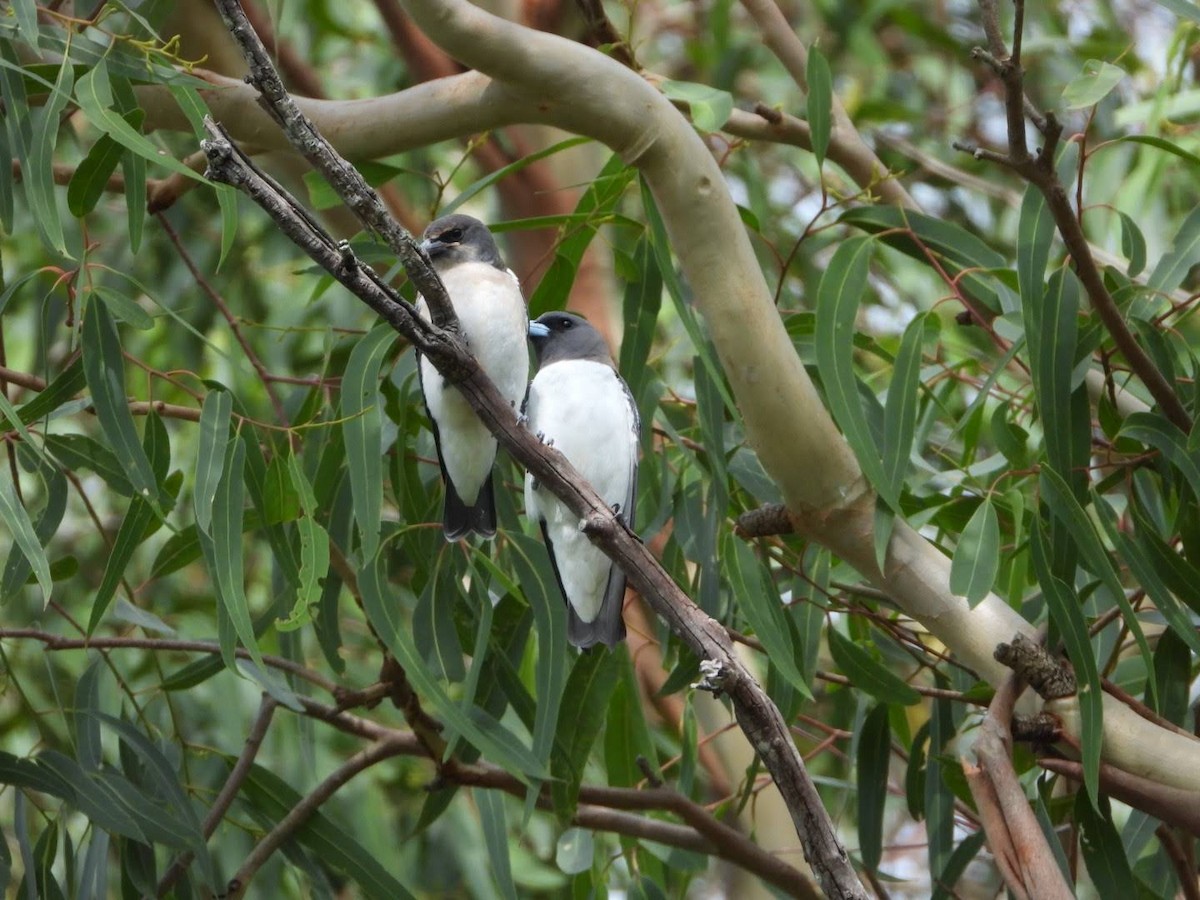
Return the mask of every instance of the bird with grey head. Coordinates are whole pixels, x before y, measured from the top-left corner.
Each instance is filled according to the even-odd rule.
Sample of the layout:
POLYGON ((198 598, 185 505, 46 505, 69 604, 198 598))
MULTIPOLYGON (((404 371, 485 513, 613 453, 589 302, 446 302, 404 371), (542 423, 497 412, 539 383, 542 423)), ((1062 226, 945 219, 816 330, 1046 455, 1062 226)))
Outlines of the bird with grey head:
MULTIPOLYGON (((529 388, 525 411, 530 429, 559 450, 632 529, 638 464, 639 418, 635 402, 617 371, 602 335, 582 317, 566 312, 550 312, 528 324, 539 368, 529 388)), ((576 647, 587 648, 600 643, 611 646, 621 642, 626 632, 622 617, 625 575, 581 530, 579 518, 527 473, 525 480, 526 515, 539 524, 561 592, 568 605, 568 640, 576 647)))
MULTIPOLYGON (((491 232, 480 220, 459 213, 437 219, 426 228, 421 245, 444 284, 468 348, 503 396, 515 407, 526 394, 529 370, 526 305, 516 275, 504 264, 491 232)), ((446 540, 457 540, 473 532, 488 538, 496 533, 496 517, 492 472, 498 443, 458 390, 448 384, 427 359, 420 358, 418 370, 422 392, 431 425, 445 489, 443 528, 446 540)), ((429 311, 423 297, 418 300, 418 312, 428 321, 429 311)))

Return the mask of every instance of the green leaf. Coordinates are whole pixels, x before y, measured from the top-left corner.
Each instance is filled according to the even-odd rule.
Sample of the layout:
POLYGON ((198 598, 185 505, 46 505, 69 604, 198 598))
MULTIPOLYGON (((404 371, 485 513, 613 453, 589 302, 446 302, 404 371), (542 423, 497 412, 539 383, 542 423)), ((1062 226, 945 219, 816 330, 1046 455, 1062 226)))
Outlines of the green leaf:
POLYGON ((563 749, 552 757, 551 774, 557 780, 550 785, 556 813, 561 821, 568 822, 573 818, 586 763, 603 724, 609 701, 617 685, 620 663, 620 656, 607 649, 580 654, 568 678, 564 694, 570 701, 560 709, 555 743, 563 749))
POLYGON ((644 778, 638 759, 644 759, 652 771, 657 769, 654 745, 641 703, 637 679, 626 644, 622 644, 618 651, 623 658, 620 664, 617 684, 609 703, 604 731, 604 756, 609 784, 618 787, 632 787, 644 778))
MULTIPOLYGON (((231 186, 212 184, 221 212, 222 230, 220 255, 216 267, 221 268, 236 240, 238 223, 237 208, 237 190, 231 186)), ((186 115, 197 139, 203 139, 207 136, 202 122, 208 110, 197 89, 190 84, 180 83, 173 83, 168 86, 173 98, 186 115)), ((131 222, 135 211, 130 209, 131 222)))
POLYGON ((35 50, 39 50, 39 30, 37 18, 38 12, 35 0, 13 0, 11 7, 17 21, 19 36, 35 50))
POLYGON ((733 110, 733 98, 730 93, 707 85, 690 82, 663 80, 659 86, 665 96, 673 100, 688 103, 692 121, 697 129, 707 132, 717 131, 725 124, 733 110))
POLYGON ((1054 272, 1045 291, 1036 298, 1022 297, 1031 376, 1045 435, 1046 451, 1050 464, 1076 492, 1081 489, 1083 480, 1076 466, 1076 441, 1073 435, 1074 419, 1072 412, 1072 378, 1078 334, 1078 311, 1080 288, 1076 276, 1068 270, 1060 269, 1054 272))
POLYGON ((1098 777, 1103 735, 1103 706, 1101 681, 1095 658, 1091 649, 1087 625, 1074 590, 1065 582, 1053 574, 1046 525, 1036 521, 1031 534, 1031 555, 1037 577, 1049 610, 1050 618, 1064 643, 1078 682, 1077 702, 1080 708, 1082 734, 1080 738, 1085 787, 1093 805, 1097 801, 1099 789, 1098 777))
POLYGON ((1053 515, 1061 520, 1067 533, 1079 549, 1089 570, 1099 578, 1122 612, 1124 621, 1133 635, 1141 653, 1150 683, 1154 684, 1153 656, 1136 614, 1126 595, 1114 563, 1104 548, 1094 525, 1063 479, 1051 469, 1042 469, 1039 482, 1042 499, 1053 515))
POLYGON ((613 154, 585 191, 576 206, 573 224, 563 227, 561 237, 556 246, 554 259, 529 299, 529 315, 535 317, 547 311, 565 308, 584 253, 602 224, 610 218, 636 170, 626 165, 619 155, 613 154))
POLYGON ((998 521, 994 506, 990 497, 986 497, 978 506, 962 532, 952 560, 950 579, 950 589, 953 594, 966 597, 972 608, 991 592, 1000 563, 1000 537, 998 521))
POLYGON ((70 99, 74 76, 73 65, 63 64, 58 67, 58 73, 54 86, 41 109, 34 113, 33 135, 28 158, 23 161, 27 168, 28 183, 26 193, 40 233, 49 249, 56 254, 69 255, 66 248, 59 214, 57 195, 53 173, 54 153, 63 113, 70 99))
POLYGON ((866 692, 881 702, 909 706, 920 702, 921 695, 890 671, 882 662, 831 627, 827 632, 830 652, 836 665, 850 680, 855 687, 866 692))
POLYGON ((447 562, 446 554, 440 554, 433 575, 427 582, 413 614, 412 631, 414 644, 424 650, 424 657, 435 676, 453 683, 460 682, 466 677, 462 648, 454 621, 454 607, 457 602, 462 578, 447 562))
POLYGON ((1127 437, 1154 447, 1177 469, 1187 481, 1196 497, 1200 497, 1200 450, 1191 450, 1184 435, 1173 425, 1156 413, 1138 412, 1127 417, 1120 430, 1119 437, 1127 437))
POLYGON ((1063 90, 1063 97, 1066 109, 1081 109, 1091 107, 1098 103, 1114 89, 1125 77, 1127 73, 1121 68, 1105 61, 1090 59, 1085 62, 1081 73, 1069 82, 1063 90))
MULTIPOLYGON (((1145 534, 1140 527, 1133 534, 1120 530, 1116 514, 1109 505, 1093 490, 1093 504, 1107 536, 1129 568, 1134 577, 1149 596, 1157 609, 1166 620, 1172 632, 1178 636, 1200 657, 1200 638, 1188 613, 1181 608, 1168 586, 1163 570, 1172 571, 1170 560, 1185 561, 1169 548, 1165 549, 1163 565, 1157 565, 1153 554, 1143 546, 1145 534)), ((1200 575, 1190 579, 1186 573, 1181 580, 1188 589, 1196 611, 1200 614, 1200 575)), ((1161 678, 1156 663, 1155 674, 1161 678)))
POLYGON ((150 330, 154 325, 154 318, 137 304, 135 300, 107 287, 98 285, 93 288, 94 294, 102 298, 109 312, 118 319, 142 331, 150 330))
POLYGON ((544 780, 548 774, 545 768, 516 737, 508 728, 476 706, 466 713, 459 706, 430 675, 420 653, 412 642, 409 625, 395 601, 384 588, 380 562, 377 557, 360 568, 359 585, 368 619, 388 649, 404 669, 409 680, 428 710, 472 743, 493 762, 503 767, 526 783, 531 778, 544 780))
POLYGON ((1173 291, 1181 285, 1191 269, 1200 262, 1200 206, 1191 211, 1176 233, 1170 249, 1160 259, 1148 279, 1148 287, 1152 290, 1164 292, 1173 291))
MULTIPOLYGON (((413 893, 377 859, 376 855, 357 842, 350 831, 321 812, 316 810, 294 833, 295 840, 313 852, 321 862, 358 884, 365 896, 377 900, 413 900, 413 893)), ((279 776, 263 766, 254 763, 243 785, 242 794, 245 802, 272 822, 278 822, 294 809, 303 797, 279 776)))
POLYGON ((556 845, 555 862, 559 869, 570 876, 588 871, 592 865, 594 857, 594 839, 591 831, 581 828, 573 827, 565 830, 559 838, 556 845))
POLYGON ((1081 794, 1074 804, 1074 817, 1081 830, 1080 845, 1086 867, 1099 896, 1104 900, 1125 900, 1139 895, 1129 860, 1119 834, 1113 822, 1108 797, 1101 797, 1098 804, 1089 803, 1081 794))
POLYGON ((645 178, 640 180, 640 194, 649 229, 648 234, 659 270, 676 314, 687 332, 694 351, 703 361, 715 384, 721 392, 728 412, 733 418, 738 418, 737 408, 727 388, 722 370, 697 318, 695 310, 686 293, 673 264, 665 225, 645 178))
POLYGON ((203 182, 203 177, 140 134, 115 109, 115 98, 106 61, 101 59, 88 73, 81 77, 75 87, 75 98, 90 122, 124 147, 142 158, 191 179, 203 182))
MULTIPOLYGON (((233 632, 260 668, 264 668, 254 631, 246 595, 242 537, 244 510, 245 444, 237 439, 227 446, 223 473, 214 496, 210 536, 199 531, 199 541, 219 601, 233 627, 233 632)), ((228 668, 237 669, 233 642, 222 635, 222 655, 228 668)))
POLYGON ((649 377, 647 363, 653 343, 662 300, 663 278, 658 266, 650 239, 644 234, 638 241, 632 255, 637 277, 627 278, 623 301, 624 332, 620 350, 619 369, 633 396, 638 398, 649 377))
POLYGON ((94 294, 88 303, 84 316, 82 336, 83 364, 87 382, 101 427, 135 492, 154 504, 158 503, 159 489, 152 469, 139 440, 125 393, 124 360, 116 328, 103 299, 94 294))
MULTIPOLYGON (((550 568, 546 550, 537 540, 518 533, 511 533, 512 553, 509 558, 515 590, 511 591, 516 596, 524 596, 532 609, 538 650, 534 671, 534 682, 538 700, 532 732, 534 757, 542 761, 550 761, 562 701, 571 651, 566 638, 567 619, 566 606, 550 568)), ((477 560, 485 565, 491 562, 482 551, 476 554, 477 560)), ((494 563, 489 568, 500 570, 494 563)))
POLYGON ((1194 166, 1200 167, 1200 157, 1183 149, 1176 144, 1157 136, 1147 135, 1125 135, 1115 139, 1116 141, 1136 143, 1150 146, 1176 156, 1194 166))
POLYGON ((814 43, 809 49, 806 67, 806 77, 808 90, 807 101, 807 115, 813 152, 819 166, 823 165, 830 138, 832 126, 832 78, 828 62, 814 43))
POLYGON ((529 154, 480 178, 467 187, 452 200, 441 207, 438 212, 439 216, 450 215, 471 199, 505 178, 522 170, 534 162, 577 146, 591 142, 592 139, 585 137, 572 137, 538 151, 529 154))
POLYGON ((841 243, 827 267, 817 288, 816 313, 816 351, 817 365, 831 413, 849 443, 870 483, 894 510, 899 506, 899 499, 885 475, 882 460, 864 411, 853 363, 854 354, 853 341, 859 304, 865 291, 873 241, 869 238, 857 237, 841 243))
POLYGON ((1130 217, 1124 213, 1118 211, 1121 225, 1121 241, 1122 251, 1129 260, 1127 274, 1130 278, 1134 278, 1145 268, 1147 251, 1145 239, 1141 231, 1130 217))
POLYGON ((752 549, 742 540, 727 532, 723 538, 719 557, 734 595, 737 610, 745 617, 758 640, 762 643, 767 656, 791 686, 807 698, 812 698, 810 685, 797 664, 799 658, 791 638, 791 632, 779 595, 752 549))
MULTIPOLYGON (((982 240, 952 222, 907 210, 889 206, 864 206, 849 210, 837 220, 876 235, 880 241, 928 266, 930 254, 949 275, 956 276, 967 270, 1007 270, 1008 260, 982 240)), ((976 297, 989 308, 999 312, 1001 307, 999 290, 1004 290, 993 276, 972 271, 958 278, 959 286, 970 296, 976 297)))
POLYGON ((17 410, 22 423, 26 425, 48 416, 70 400, 87 385, 82 358, 76 358, 67 368, 55 376, 43 390, 17 410))
POLYGON ((362 560, 372 559, 378 550, 382 517, 383 479, 381 397, 379 382, 381 366, 398 335, 388 323, 380 323, 356 343, 352 351, 342 380, 341 399, 342 428, 346 449, 346 464, 350 477, 354 515, 359 531, 362 560))
POLYGON ((938 319, 927 313, 920 313, 906 327, 896 359, 888 389, 884 412, 883 475, 893 496, 900 497, 908 470, 916 429, 918 408, 917 399, 922 358, 922 345, 927 331, 936 331, 938 319))
POLYGON ((960 895, 952 891, 968 865, 978 854, 986 839, 986 832, 981 828, 974 833, 965 838, 954 850, 948 859, 944 868, 934 881, 936 886, 932 895, 932 900, 949 900, 960 895))
POLYGON ((194 514, 197 527, 206 534, 211 534, 212 507, 224 470, 232 412, 232 397, 225 389, 213 388, 206 394, 202 405, 199 426, 199 438, 196 459, 194 498, 194 514))
POLYGON ((1017 229, 1017 275, 1022 304, 1026 312, 1026 326, 1028 330, 1029 318, 1041 305, 1046 290, 1045 274, 1055 229, 1054 221, 1042 192, 1031 184, 1026 190, 1022 202, 1017 229))
MULTIPOLYGON (((84 159, 76 169, 69 183, 67 195, 68 208, 74 216, 81 218, 91 212, 102 197, 110 177, 120 162, 126 150, 105 133, 95 142, 84 159)), ((145 113, 139 109, 123 116, 133 129, 139 128, 145 113)))
POLYGON ((10 475, 7 471, 0 479, 0 520, 8 530, 14 542, 13 551, 21 553, 34 572, 42 592, 44 606, 49 604, 53 589, 49 562, 32 521, 17 495, 10 475))
POLYGON ((482 829, 491 864, 491 873, 505 900, 516 900, 517 894, 513 880, 511 864, 509 856, 507 823, 502 792, 493 789, 477 788, 472 793, 479 811, 482 829))
POLYGON ((319 512, 314 490, 305 476, 295 455, 289 452, 286 457, 292 486, 299 496, 302 514, 297 521, 297 530, 300 546, 299 584, 291 612, 286 620, 276 620, 275 627, 281 631, 289 631, 307 624, 311 619, 311 610, 318 605, 322 592, 321 578, 328 572, 330 563, 330 541, 328 533, 317 520, 319 512))
POLYGON ((45 446, 51 457, 67 471, 91 470, 103 479, 108 488, 120 495, 132 497, 135 493, 126 476, 126 471, 112 452, 98 442, 85 435, 68 433, 64 434, 46 434, 45 446))
POLYGON ((888 795, 888 774, 891 752, 891 733, 888 715, 888 707, 884 704, 877 704, 863 722, 857 738, 856 766, 859 850, 863 865, 869 871, 877 871, 881 859, 885 803, 888 795))
MULTIPOLYGON (((66 511, 68 482, 62 471, 52 466, 43 466, 41 471, 46 493, 46 500, 33 530, 38 547, 44 547, 56 533, 66 511)), ((34 568, 18 543, 14 544, 9 553, 0 582, 0 602, 4 602, 25 586, 34 568)), ((50 577, 55 576, 54 567, 50 568, 50 577)))

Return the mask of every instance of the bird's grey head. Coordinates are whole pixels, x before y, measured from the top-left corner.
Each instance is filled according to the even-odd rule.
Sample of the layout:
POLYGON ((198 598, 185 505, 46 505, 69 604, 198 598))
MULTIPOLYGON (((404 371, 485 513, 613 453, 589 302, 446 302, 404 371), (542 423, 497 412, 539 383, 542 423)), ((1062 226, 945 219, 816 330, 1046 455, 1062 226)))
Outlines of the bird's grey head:
POLYGON ((470 262, 482 262, 505 272, 507 268, 502 260, 491 232, 481 221, 466 215, 454 214, 437 219, 428 226, 424 232, 421 247, 430 258, 436 270, 441 272, 460 264, 470 262))
POLYGON ((557 361, 574 360, 588 360, 612 365, 612 359, 603 337, 586 319, 571 313, 557 311, 544 314, 529 324, 529 334, 535 350, 539 365, 543 367, 557 361))

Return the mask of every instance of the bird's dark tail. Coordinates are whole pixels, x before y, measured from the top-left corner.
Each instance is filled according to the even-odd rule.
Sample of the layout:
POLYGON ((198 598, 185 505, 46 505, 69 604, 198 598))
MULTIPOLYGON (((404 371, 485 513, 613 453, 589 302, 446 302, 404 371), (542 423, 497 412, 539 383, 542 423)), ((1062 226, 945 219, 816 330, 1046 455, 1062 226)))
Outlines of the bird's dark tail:
POLYGON ((626 638, 626 629, 623 620, 623 607, 625 575, 613 564, 607 591, 601 609, 596 619, 589 623, 583 621, 576 613, 574 607, 568 603, 568 639, 571 644, 582 649, 587 649, 601 643, 612 648, 626 638))
POLYGON ((469 507, 459 496, 449 478, 444 479, 446 491, 443 520, 444 536, 447 541, 455 541, 465 537, 474 532, 486 538, 494 537, 496 530, 496 512, 492 476, 490 473, 481 488, 474 504, 469 507))

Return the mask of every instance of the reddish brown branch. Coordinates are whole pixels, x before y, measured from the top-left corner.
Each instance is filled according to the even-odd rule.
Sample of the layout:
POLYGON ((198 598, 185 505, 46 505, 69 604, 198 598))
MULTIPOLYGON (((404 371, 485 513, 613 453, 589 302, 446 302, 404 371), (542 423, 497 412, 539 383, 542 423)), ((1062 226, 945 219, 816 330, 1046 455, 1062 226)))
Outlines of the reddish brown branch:
MULTIPOLYGON (((1192 420, 1175 390, 1131 332, 1105 283, 1093 256, 1067 192, 1055 170, 1055 157, 1062 126, 1052 114, 1036 115, 1035 121, 1045 136, 1045 143, 1035 157, 1028 150, 1025 124, 1029 106, 1024 91, 1024 74, 1017 55, 1010 56, 1000 30, 998 9, 995 0, 979 0, 989 49, 976 48, 971 55, 987 64, 997 75, 1004 87, 1009 146, 1007 155, 959 144, 955 146, 973 153, 976 157, 1004 164, 1016 172, 1043 195, 1093 309, 1099 317, 1132 371, 1140 378, 1167 418, 1186 434, 1192 429, 1192 420)), ((1023 0, 1017 0, 1017 26, 1023 22, 1023 0)))

